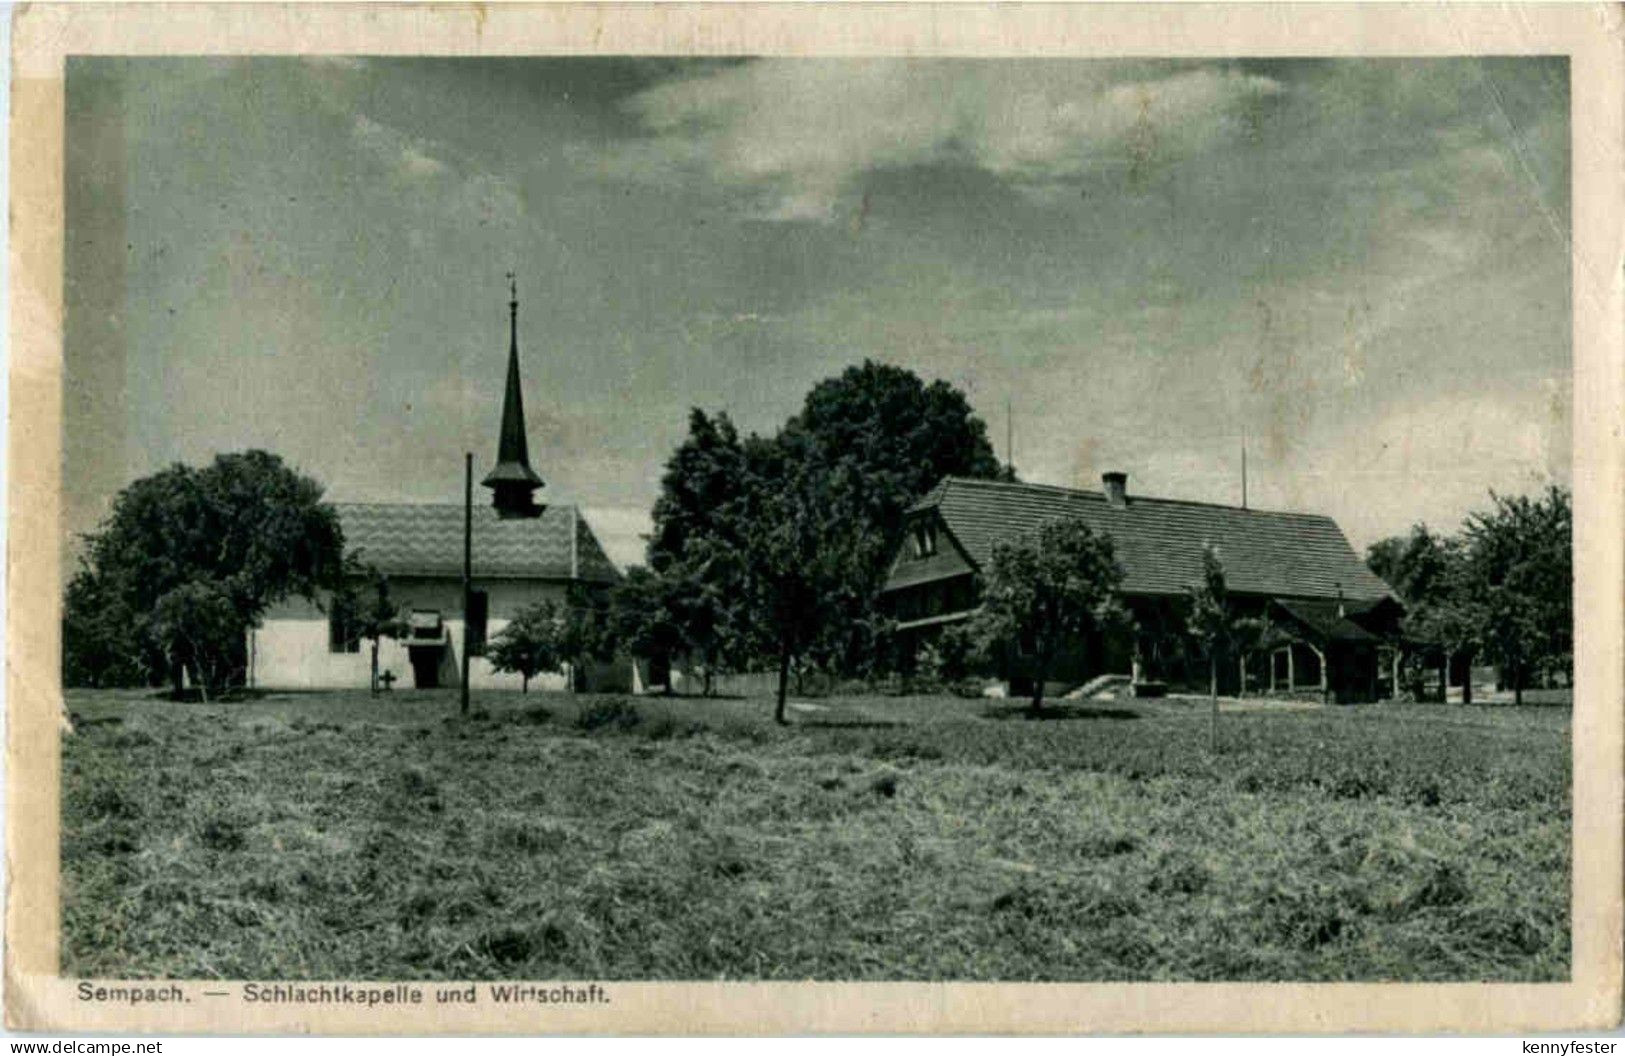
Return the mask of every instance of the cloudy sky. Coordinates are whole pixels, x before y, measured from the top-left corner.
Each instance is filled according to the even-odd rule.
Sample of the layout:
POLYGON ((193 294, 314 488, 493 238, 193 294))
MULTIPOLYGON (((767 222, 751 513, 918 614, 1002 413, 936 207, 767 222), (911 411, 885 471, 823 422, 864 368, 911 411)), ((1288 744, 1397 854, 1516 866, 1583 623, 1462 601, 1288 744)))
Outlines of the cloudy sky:
POLYGON ((324 482, 335 500, 456 501, 464 449, 493 457, 506 349, 505 271, 518 271, 530 451, 554 501, 579 501, 618 560, 635 560, 661 469, 693 406, 725 410, 747 431, 776 429, 812 384, 867 356, 964 388, 1003 453, 1006 403, 1014 410, 1014 459, 1024 479, 1093 488, 1105 469, 1127 470, 1132 492, 1237 502, 1244 435, 1252 505, 1331 513, 1358 547, 1421 520, 1451 528, 1493 489, 1518 492, 1568 480, 1570 433, 1568 73, 1561 59, 1123 63, 1095 61, 92 59, 68 67, 67 530, 90 529, 120 486, 163 465, 256 445, 272 449, 324 482))

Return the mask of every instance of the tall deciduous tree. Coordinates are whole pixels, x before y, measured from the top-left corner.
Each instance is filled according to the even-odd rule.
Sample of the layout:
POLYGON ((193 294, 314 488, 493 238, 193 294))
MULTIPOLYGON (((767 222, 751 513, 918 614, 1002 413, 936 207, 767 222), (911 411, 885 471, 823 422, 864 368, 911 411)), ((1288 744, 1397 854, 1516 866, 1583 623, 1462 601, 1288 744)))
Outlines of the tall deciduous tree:
POLYGON ((744 445, 731 421, 723 413, 712 418, 697 408, 690 413, 689 434, 668 461, 653 514, 654 529, 647 547, 648 566, 654 578, 630 577, 616 593, 616 629, 632 649, 661 647, 702 670, 708 691, 715 674, 747 666, 759 642, 747 608, 746 526, 740 521, 749 482, 744 445))
POLYGON ((988 651, 1014 652, 1028 661, 1033 684, 1030 709, 1035 716, 1042 712, 1044 684, 1060 651, 1121 618, 1118 590, 1123 576, 1109 536, 1095 532, 1082 520, 1068 519, 1047 523, 1031 535, 1015 542, 996 544, 985 577, 982 607, 974 619, 972 635, 988 651))
POLYGON ((1440 601, 1449 596, 1454 590, 1452 540, 1434 533, 1423 523, 1414 524, 1408 535, 1390 537, 1372 544, 1367 551, 1366 565, 1393 589, 1408 609, 1440 601))
POLYGON ((774 437, 742 439, 726 416, 691 411, 688 435, 667 463, 648 549, 648 566, 665 584, 630 583, 623 598, 640 594, 652 604, 647 618, 617 617, 617 629, 650 643, 674 627, 682 637, 681 653, 708 674, 766 659, 780 670, 776 715, 783 717, 789 672, 804 665, 853 673, 872 664, 883 625, 874 605, 905 508, 945 475, 1000 476, 983 424, 972 415, 964 395, 942 381, 928 384, 909 371, 868 361, 812 388, 799 412, 774 437))
POLYGON ((253 450, 219 456, 203 469, 178 464, 128 485, 116 498, 111 516, 88 540, 81 584, 69 596, 100 597, 126 611, 146 641, 168 651, 177 691, 185 668, 201 682, 220 670, 219 657, 196 652, 224 633, 221 614, 230 609, 238 643, 269 605, 295 594, 315 600, 320 591, 343 586, 343 539, 336 511, 323 501, 319 483, 288 468, 276 454, 253 450))
POLYGON ((822 546, 840 551, 843 562, 841 595, 849 600, 845 610, 810 644, 822 664, 857 674, 873 659, 879 625, 874 606, 900 533, 905 510, 946 475, 991 478, 1003 476, 981 420, 974 415, 964 394, 942 380, 927 383, 905 368, 867 361, 818 384, 809 392, 799 413, 788 422, 778 438, 787 457, 798 466, 826 514, 822 546))

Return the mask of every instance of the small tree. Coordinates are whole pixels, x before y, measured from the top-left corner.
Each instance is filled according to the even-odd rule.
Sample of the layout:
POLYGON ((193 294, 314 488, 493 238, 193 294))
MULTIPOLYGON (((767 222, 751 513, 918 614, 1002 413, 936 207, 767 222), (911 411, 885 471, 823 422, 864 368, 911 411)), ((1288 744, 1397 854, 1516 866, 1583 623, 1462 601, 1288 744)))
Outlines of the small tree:
POLYGON ((611 591, 608 618, 610 632, 619 647, 637 657, 670 661, 685 653, 685 644, 679 615, 675 610, 673 581, 644 567, 633 567, 611 591))
POLYGON ((788 451, 784 441, 752 437, 745 443, 746 475, 734 520, 741 539, 745 568, 746 604, 763 646, 761 651, 777 660, 776 723, 785 724, 790 673, 830 624, 832 613, 855 612, 847 554, 829 523, 834 514, 824 499, 824 480, 788 451))
POLYGON ((986 577, 983 604, 973 622, 971 634, 986 651, 1013 651, 1029 658, 1032 681, 1031 714, 1042 714, 1044 684, 1060 649, 1114 620, 1119 610, 1117 593, 1123 574, 1108 536, 1096 533, 1080 519, 1054 520, 1023 540, 995 545, 986 577))
POLYGON ((969 627, 962 623, 944 628, 937 641, 936 648, 940 666, 940 677, 951 685, 958 684, 970 676, 972 667, 977 659, 976 643, 969 627))
POLYGON ((1202 580, 1188 589, 1187 630, 1203 645, 1209 661, 1210 687, 1210 750, 1217 751, 1218 737, 1218 671, 1221 657, 1233 654, 1240 656, 1255 647, 1263 632, 1262 621, 1239 615, 1230 602, 1222 562, 1212 545, 1204 545, 1202 580))
POLYGON ((522 677, 522 692, 528 692, 528 682, 539 673, 560 670, 564 663, 561 651, 565 617, 559 606, 549 600, 544 600, 521 610, 487 645, 485 656, 495 670, 519 673, 522 677))
POLYGON ((1404 623, 1405 633, 1415 639, 1435 645, 1441 653, 1441 673, 1440 702, 1444 703, 1448 696, 1448 674, 1452 662, 1457 656, 1466 657, 1467 675, 1463 683, 1463 704, 1473 703, 1471 666, 1477 647, 1478 624, 1476 615, 1466 603, 1465 594, 1453 597, 1445 597, 1419 605, 1417 609, 1407 615, 1404 623))
POLYGON ((560 613, 559 630, 556 648, 559 661, 570 668, 572 692, 577 686, 577 674, 588 662, 612 660, 617 649, 607 591, 573 585, 567 595, 565 605, 560 613))
MULTIPOLYGON (((1437 534, 1421 523, 1414 525, 1409 534, 1380 540, 1367 550, 1366 565, 1395 590, 1407 609, 1394 647, 1403 649, 1406 642, 1431 644, 1441 652, 1445 684, 1440 687, 1441 703, 1447 696, 1448 671, 1454 657, 1465 657, 1469 666, 1463 689, 1464 703, 1472 703, 1471 661, 1476 650, 1477 627, 1468 602, 1465 545, 1460 537, 1437 534)), ((1413 652, 1405 661, 1416 696, 1422 698, 1422 654, 1413 652)))
POLYGON ((172 589, 157 600, 152 615, 152 631, 172 663, 193 672, 200 695, 205 702, 227 684, 242 644, 244 623, 229 590, 219 583, 198 579, 172 589))

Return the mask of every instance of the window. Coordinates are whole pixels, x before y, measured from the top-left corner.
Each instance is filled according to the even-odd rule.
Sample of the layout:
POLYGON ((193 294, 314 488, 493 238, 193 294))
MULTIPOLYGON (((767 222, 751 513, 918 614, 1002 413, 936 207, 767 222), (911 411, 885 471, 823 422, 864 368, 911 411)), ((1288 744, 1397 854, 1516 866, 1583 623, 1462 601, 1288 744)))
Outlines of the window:
POLYGON ((411 640, 419 642, 434 642, 443 641, 445 634, 440 611, 411 609, 409 621, 411 640))
POLYGON ((335 601, 329 605, 329 653, 357 653, 360 649, 359 635, 354 621, 344 607, 335 601))
POLYGON ((488 592, 473 589, 469 595, 469 609, 466 617, 468 628, 468 651, 470 656, 479 656, 484 655, 487 640, 488 604, 488 592))
POLYGON ((934 584, 927 588, 925 599, 925 610, 924 615, 930 617, 941 615, 945 606, 945 589, 939 584, 934 584))

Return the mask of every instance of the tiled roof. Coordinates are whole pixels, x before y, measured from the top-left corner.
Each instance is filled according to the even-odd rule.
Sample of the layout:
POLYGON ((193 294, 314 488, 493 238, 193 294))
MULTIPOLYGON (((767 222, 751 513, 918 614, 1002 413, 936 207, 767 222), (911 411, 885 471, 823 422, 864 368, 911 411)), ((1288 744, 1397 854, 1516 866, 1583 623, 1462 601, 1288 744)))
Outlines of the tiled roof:
POLYGON ((1103 494, 1048 486, 949 477, 942 481, 911 510, 935 509, 974 563, 985 569, 990 561, 994 544, 1030 533, 1046 522, 1073 516, 1111 537, 1125 576, 1121 589, 1130 594, 1182 594, 1201 578, 1203 544, 1212 543, 1221 559, 1230 591, 1273 596, 1326 598, 1375 599, 1391 594, 1390 587, 1366 568, 1333 520, 1325 516, 1258 510, 1130 495, 1125 507, 1113 507, 1103 494))
MULTIPOLYGON (((474 576, 564 580, 574 577, 589 582, 613 582, 620 577, 582 515, 571 505, 548 505, 539 519, 501 520, 490 505, 478 505, 472 513, 472 555, 474 576)), ((390 575, 462 576, 464 508, 455 504, 334 504, 342 524, 347 550, 359 551, 361 559, 390 575)))

